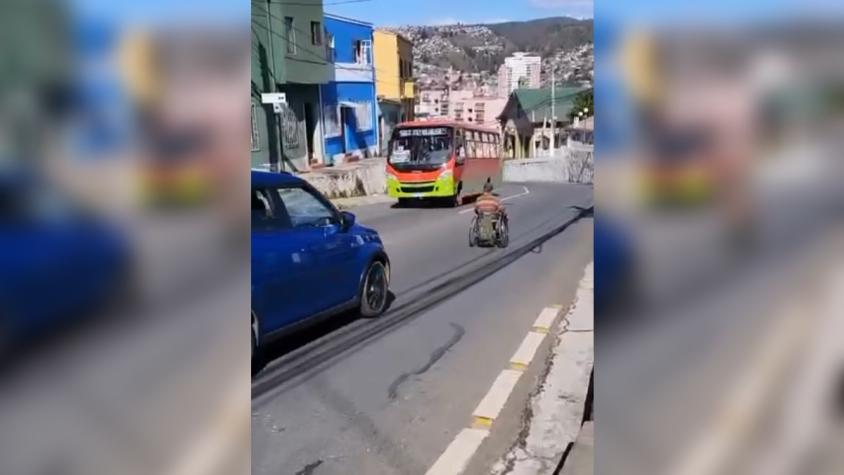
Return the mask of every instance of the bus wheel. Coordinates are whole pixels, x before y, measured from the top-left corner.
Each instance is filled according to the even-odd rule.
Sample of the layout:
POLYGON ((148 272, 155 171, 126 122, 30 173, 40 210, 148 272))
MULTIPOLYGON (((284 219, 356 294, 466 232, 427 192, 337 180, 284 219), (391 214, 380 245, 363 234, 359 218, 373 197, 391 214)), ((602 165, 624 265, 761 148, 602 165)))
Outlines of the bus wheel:
POLYGON ((409 203, 409 199, 407 198, 398 198, 397 206, 400 208, 407 208, 409 203))
POLYGON ((454 207, 458 207, 462 205, 463 203, 462 185, 463 184, 459 185, 457 190, 451 199, 451 205, 454 207))

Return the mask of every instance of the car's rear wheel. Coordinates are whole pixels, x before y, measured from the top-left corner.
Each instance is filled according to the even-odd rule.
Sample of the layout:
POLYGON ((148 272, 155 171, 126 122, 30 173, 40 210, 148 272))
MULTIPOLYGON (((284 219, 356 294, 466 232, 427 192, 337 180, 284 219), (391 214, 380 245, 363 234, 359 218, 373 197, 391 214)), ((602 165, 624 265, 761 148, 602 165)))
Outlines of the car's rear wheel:
POLYGON ((365 317, 376 317, 382 314, 385 310, 387 305, 389 288, 389 274, 387 268, 383 262, 379 261, 373 261, 367 269, 363 287, 361 292, 360 301, 360 313, 365 317))

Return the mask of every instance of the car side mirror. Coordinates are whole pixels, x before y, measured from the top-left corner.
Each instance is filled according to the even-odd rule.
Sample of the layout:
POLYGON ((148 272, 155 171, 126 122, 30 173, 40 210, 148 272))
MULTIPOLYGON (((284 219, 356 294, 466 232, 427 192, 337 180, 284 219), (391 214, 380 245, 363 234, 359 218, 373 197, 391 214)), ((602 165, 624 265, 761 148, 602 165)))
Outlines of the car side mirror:
POLYGON ((341 214, 341 227, 344 232, 350 230, 355 223, 356 219, 355 215, 352 213, 344 210, 341 214))

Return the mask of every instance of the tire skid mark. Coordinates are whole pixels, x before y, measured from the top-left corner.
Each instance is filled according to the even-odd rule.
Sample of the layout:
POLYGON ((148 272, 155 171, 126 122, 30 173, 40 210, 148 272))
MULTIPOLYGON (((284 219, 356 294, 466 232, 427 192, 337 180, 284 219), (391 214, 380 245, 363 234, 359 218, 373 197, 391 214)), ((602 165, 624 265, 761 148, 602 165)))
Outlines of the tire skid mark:
POLYGON ((420 368, 413 371, 404 373, 399 376, 389 385, 388 396, 390 400, 395 400, 398 394, 399 387, 411 376, 417 376, 425 373, 439 360, 445 355, 445 353, 460 341, 465 333, 465 329, 461 325, 451 322, 450 324, 454 330, 452 337, 443 345, 435 349, 431 354, 427 363, 420 368))
POLYGON ((390 309, 386 314, 370 325, 358 324, 351 324, 327 338, 319 348, 305 348, 294 353, 291 358, 272 370, 263 372, 263 376, 253 381, 252 388, 253 407, 259 406, 273 395, 277 395, 309 378, 334 361, 418 316, 422 312, 434 307, 469 287, 479 282, 511 264, 544 242, 562 233, 570 226, 585 218, 592 216, 593 206, 588 208, 582 208, 579 213, 552 229, 532 240, 503 254, 498 254, 496 259, 482 260, 470 269, 448 277, 433 285, 402 296, 406 301, 390 309))

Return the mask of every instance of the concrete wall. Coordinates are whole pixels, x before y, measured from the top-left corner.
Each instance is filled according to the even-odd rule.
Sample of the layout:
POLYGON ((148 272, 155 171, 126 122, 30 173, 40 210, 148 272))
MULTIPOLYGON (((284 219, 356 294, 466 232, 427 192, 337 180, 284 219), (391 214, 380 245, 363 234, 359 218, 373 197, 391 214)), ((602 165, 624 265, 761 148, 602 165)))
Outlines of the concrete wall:
POLYGON ((377 194, 386 194, 385 158, 373 158, 351 164, 347 164, 340 168, 327 168, 319 170, 319 172, 305 173, 299 175, 329 198, 344 198, 360 196, 367 196, 377 194))
POLYGON ((563 150, 561 156, 525 159, 506 160, 503 171, 503 179, 507 182, 554 182, 593 183, 594 173, 594 161, 593 152, 573 150, 563 150))

